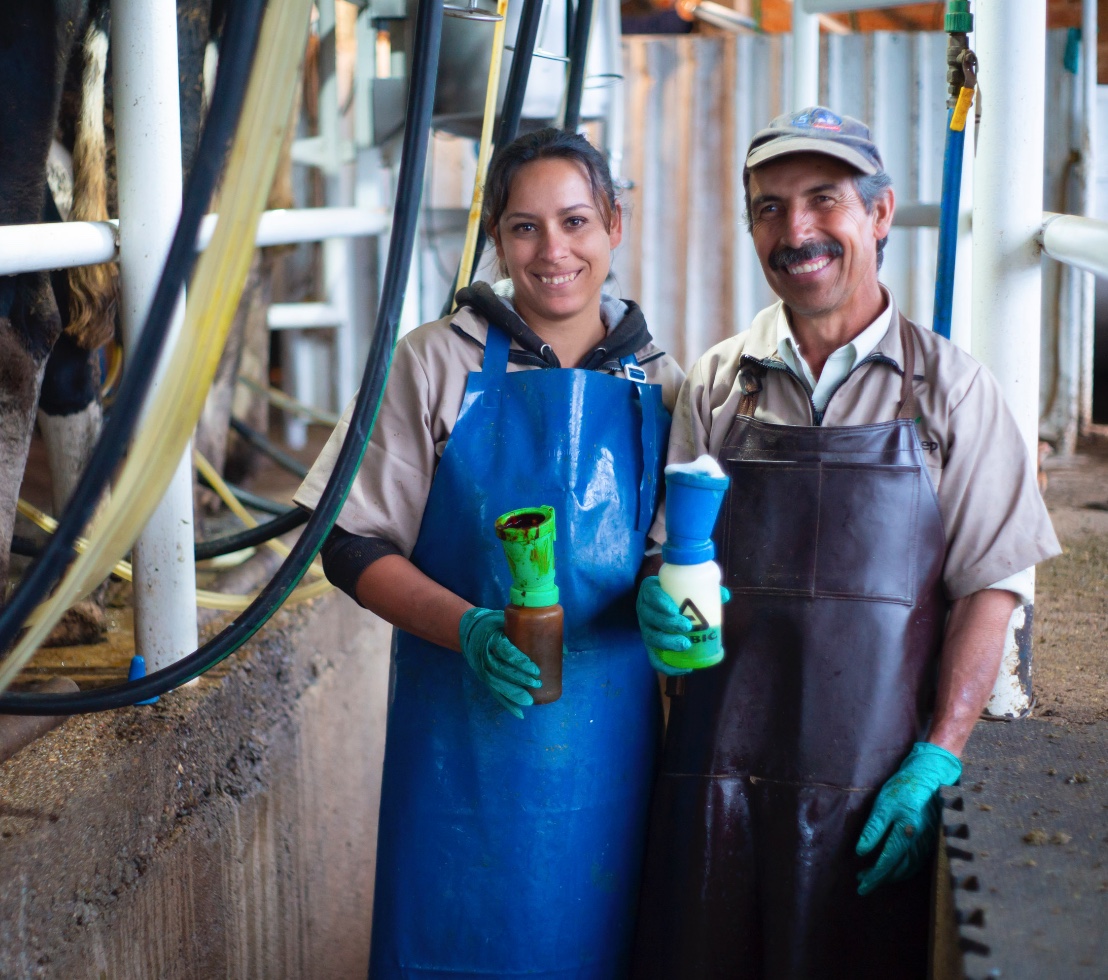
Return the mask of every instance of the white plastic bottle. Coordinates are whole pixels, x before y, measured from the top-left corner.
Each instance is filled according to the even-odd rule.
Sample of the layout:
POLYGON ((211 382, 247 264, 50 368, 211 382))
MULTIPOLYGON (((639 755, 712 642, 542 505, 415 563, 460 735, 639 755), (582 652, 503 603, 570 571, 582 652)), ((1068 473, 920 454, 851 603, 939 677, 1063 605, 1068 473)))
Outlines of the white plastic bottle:
POLYGON ((690 648, 681 652, 662 650, 656 651, 663 661, 671 666, 697 669, 711 666, 723 660, 722 627, 721 570, 716 562, 712 533, 729 481, 715 460, 707 454, 688 464, 674 464, 666 467, 666 541, 662 549, 663 563, 659 571, 659 584, 693 625, 687 636, 691 642, 690 648))

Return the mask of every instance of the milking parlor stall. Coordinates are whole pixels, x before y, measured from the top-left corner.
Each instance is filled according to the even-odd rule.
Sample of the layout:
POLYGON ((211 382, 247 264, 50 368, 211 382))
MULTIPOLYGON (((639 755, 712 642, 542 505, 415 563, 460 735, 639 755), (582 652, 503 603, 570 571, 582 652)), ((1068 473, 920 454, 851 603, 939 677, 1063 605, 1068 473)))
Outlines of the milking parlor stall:
POLYGON ((687 370, 709 347, 744 330, 773 297, 745 226, 742 170, 749 140, 776 115, 819 104, 867 122, 895 185, 896 211, 880 276, 909 318, 968 351, 996 376, 1031 457, 1065 553, 1040 567, 1033 600, 1014 610, 994 691, 965 752, 961 783, 942 789, 943 831, 931 871, 929 974, 935 977, 1108 977, 1108 285, 1108 124, 1108 71, 1098 71, 1098 0, 982 0, 902 4, 873 0, 491 0, 11 0, 0 7, 0 574, 7 578, 0 620, 0 978, 365 977, 369 957, 392 628, 329 584, 318 557, 363 459, 398 337, 451 311, 455 290, 498 273, 479 215, 490 156, 518 134, 549 126, 585 133, 609 163, 623 207, 623 232, 607 290, 639 302, 656 342, 687 370), (295 507, 291 498, 345 410, 348 434, 315 511, 295 507))

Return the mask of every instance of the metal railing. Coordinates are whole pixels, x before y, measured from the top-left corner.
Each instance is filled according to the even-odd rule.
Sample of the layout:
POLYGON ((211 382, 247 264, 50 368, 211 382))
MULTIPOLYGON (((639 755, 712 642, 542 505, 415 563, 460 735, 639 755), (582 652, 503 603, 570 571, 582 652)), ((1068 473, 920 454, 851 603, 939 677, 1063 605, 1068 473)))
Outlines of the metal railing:
MULTIPOLYGON (((0 226, 0 276, 102 263, 117 259, 119 234, 118 219, 102 222, 64 222, 60 223, 0 226)), ((368 209, 352 207, 321 207, 266 211, 259 220, 255 244, 259 247, 323 241, 328 239, 370 236, 386 233, 389 227, 389 214, 382 209, 368 209)), ((210 240, 218 218, 216 213, 204 218, 197 240, 197 250, 205 249, 210 240)))

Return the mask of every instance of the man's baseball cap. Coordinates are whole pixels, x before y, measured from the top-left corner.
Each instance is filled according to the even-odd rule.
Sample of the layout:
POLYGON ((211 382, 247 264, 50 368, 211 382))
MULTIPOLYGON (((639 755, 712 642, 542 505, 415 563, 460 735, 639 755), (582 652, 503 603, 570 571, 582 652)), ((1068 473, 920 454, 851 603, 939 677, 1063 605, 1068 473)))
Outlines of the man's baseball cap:
POLYGON ((788 155, 807 152, 824 154, 840 159, 867 175, 872 175, 883 169, 881 157, 866 125, 853 117, 838 115, 826 107, 814 106, 799 111, 778 116, 770 124, 755 135, 748 150, 744 170, 744 177, 752 170, 772 160, 788 155))

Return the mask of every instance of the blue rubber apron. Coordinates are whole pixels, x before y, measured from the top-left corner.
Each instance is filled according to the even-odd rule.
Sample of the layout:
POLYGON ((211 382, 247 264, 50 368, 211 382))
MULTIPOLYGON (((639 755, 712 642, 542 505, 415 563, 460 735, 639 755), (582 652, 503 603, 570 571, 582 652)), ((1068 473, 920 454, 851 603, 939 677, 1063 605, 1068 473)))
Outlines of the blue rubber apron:
POLYGON ((500 608, 507 604, 511 576, 492 525, 500 513, 546 503, 556 510, 556 577, 565 614, 564 696, 552 704, 525 708, 523 722, 505 712, 458 654, 397 630, 394 644, 379 831, 370 978, 536 977, 611 980, 624 975, 633 926, 660 719, 659 690, 644 651, 634 615, 634 585, 652 515, 669 422, 657 385, 649 385, 632 357, 623 362, 626 378, 570 368, 507 372, 509 337, 490 324, 482 372, 470 372, 461 411, 434 477, 412 562, 429 576, 479 607, 500 608))

